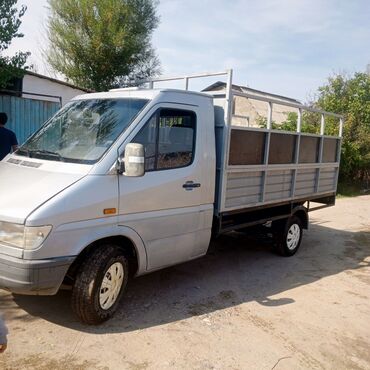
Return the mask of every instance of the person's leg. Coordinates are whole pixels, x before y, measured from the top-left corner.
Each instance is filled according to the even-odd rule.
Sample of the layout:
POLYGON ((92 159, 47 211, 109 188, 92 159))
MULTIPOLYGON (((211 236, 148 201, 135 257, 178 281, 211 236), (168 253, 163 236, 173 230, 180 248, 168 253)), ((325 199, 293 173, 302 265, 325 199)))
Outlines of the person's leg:
POLYGON ((4 352, 6 350, 7 346, 7 338, 8 330, 6 326, 4 321, 0 315, 0 354, 4 352))

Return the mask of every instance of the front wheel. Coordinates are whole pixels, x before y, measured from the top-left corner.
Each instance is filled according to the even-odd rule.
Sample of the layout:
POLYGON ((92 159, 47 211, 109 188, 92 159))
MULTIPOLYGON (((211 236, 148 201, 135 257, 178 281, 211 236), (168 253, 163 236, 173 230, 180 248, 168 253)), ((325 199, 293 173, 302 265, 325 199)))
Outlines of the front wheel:
POLYGON ((117 309, 121 297, 127 284, 128 278, 128 263, 126 258, 121 252, 119 248, 113 245, 100 245, 84 262, 77 274, 72 291, 72 308, 82 322, 89 324, 99 324, 111 318, 117 309))
POLYGON ((273 231, 275 242, 276 251, 283 256, 290 256, 294 255, 297 251, 300 245, 302 240, 303 232, 302 222, 300 218, 296 216, 291 216, 293 217, 288 218, 285 222, 279 221, 273 226, 273 231))

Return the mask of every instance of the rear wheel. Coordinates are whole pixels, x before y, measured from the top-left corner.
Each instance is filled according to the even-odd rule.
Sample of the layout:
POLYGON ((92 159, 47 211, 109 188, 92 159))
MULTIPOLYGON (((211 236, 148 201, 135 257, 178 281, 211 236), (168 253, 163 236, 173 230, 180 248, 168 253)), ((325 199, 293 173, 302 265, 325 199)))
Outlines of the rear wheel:
POLYGON ((285 256, 290 256, 294 255, 297 251, 300 245, 302 240, 303 232, 302 222, 300 218, 294 215, 286 220, 281 221, 277 221, 273 226, 273 233, 275 241, 275 246, 276 250, 280 255, 285 256))
POLYGON ((111 245, 101 245, 98 249, 93 252, 82 265, 76 276, 72 291, 72 308, 82 322, 89 324, 98 324, 111 318, 117 309, 120 300, 127 284, 128 278, 128 263, 126 258, 118 247, 111 245))

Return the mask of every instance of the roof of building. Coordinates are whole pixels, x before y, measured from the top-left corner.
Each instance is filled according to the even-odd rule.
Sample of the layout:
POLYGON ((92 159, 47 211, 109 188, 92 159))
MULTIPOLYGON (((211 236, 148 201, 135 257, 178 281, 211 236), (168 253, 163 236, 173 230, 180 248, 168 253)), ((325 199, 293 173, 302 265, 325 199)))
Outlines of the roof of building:
POLYGON ((48 80, 52 82, 67 86, 74 89, 80 90, 86 92, 92 92, 92 90, 91 90, 77 86, 67 82, 63 81, 50 77, 36 73, 32 71, 26 70, 24 75, 28 75, 48 80))
MULTIPOLYGON (((232 86, 233 90, 248 93, 259 95, 268 96, 273 98, 287 101, 299 104, 301 104, 301 102, 295 99, 284 96, 271 93, 263 91, 250 88, 245 86, 237 85, 233 84, 232 86)), ((202 90, 203 92, 212 91, 216 91, 221 90, 226 88, 226 83, 224 82, 218 81, 202 90)))

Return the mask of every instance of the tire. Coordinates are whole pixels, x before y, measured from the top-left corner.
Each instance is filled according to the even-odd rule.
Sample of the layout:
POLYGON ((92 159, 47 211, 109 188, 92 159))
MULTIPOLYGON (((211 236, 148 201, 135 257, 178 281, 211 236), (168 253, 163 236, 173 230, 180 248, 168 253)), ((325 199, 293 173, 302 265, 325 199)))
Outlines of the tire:
POLYGON ((303 232, 302 222, 300 218, 294 215, 286 220, 278 221, 273 225, 273 233, 275 241, 275 248, 278 254, 288 257, 295 254, 299 248, 302 240, 303 232))
POLYGON ((91 325, 99 324, 109 319, 114 315, 127 284, 129 273, 128 263, 126 258, 117 246, 113 245, 102 245, 90 255, 87 258, 81 266, 76 276, 72 290, 72 309, 83 323, 91 325))

